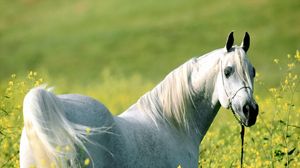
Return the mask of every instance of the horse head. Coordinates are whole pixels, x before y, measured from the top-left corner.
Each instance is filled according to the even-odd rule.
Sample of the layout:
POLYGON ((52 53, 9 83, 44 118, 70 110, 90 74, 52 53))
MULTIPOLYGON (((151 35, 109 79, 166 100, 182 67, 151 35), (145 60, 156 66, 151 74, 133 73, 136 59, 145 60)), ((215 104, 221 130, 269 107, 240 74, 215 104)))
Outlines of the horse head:
POLYGON ((253 83, 255 75, 255 69, 248 59, 247 54, 250 44, 250 36, 246 31, 243 43, 239 46, 233 45, 234 41, 233 32, 231 32, 228 37, 224 51, 224 55, 220 59, 220 70, 218 76, 218 82, 217 86, 219 98, 219 101, 223 107, 231 109, 236 117, 242 125, 249 127, 255 124, 259 109, 259 107, 253 97, 253 91, 254 87, 253 83))

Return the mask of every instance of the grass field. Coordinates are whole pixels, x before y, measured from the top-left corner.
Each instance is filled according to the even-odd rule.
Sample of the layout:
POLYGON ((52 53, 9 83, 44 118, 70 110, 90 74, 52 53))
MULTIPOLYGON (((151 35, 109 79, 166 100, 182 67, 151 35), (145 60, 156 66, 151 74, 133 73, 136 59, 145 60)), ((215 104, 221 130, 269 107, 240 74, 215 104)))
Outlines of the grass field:
MULTIPOLYGON (((100 100, 109 107, 114 114, 120 113, 137 100, 141 95, 154 86, 170 71, 192 57, 202 55, 217 48, 223 47, 229 31, 235 31, 236 44, 240 44, 245 31, 249 31, 251 38, 251 44, 249 52, 249 57, 260 75, 256 83, 255 93, 261 106, 261 112, 256 126, 246 130, 246 145, 245 164, 249 167, 286 167, 300 167, 300 133, 299 128, 292 126, 299 126, 300 117, 299 104, 300 99, 299 86, 299 79, 294 79, 296 75, 300 75, 299 63, 295 57, 296 50, 300 50, 300 3, 296 0, 283 1, 277 0, 260 0, 246 1, 230 0, 226 1, 168 0, 157 2, 150 0, 121 0, 101 1, 65 0, 61 1, 55 0, 21 0, 17 1, 1 0, 0 5, 0 90, 1 99, 0 122, 0 167, 14 167, 17 163, 18 141, 22 120, 21 112, 23 96, 27 90, 35 85, 45 82, 56 87, 56 93, 79 93, 91 96, 100 100)), ((231 113, 225 110, 221 110, 202 144, 201 160, 200 167, 237 167, 239 162, 239 127, 231 113)))
MULTIPOLYGON (((236 41, 239 45, 244 34, 247 30, 252 37, 250 53, 251 59, 259 71, 276 70, 268 63, 275 58, 284 58, 286 54, 295 52, 300 45, 299 34, 300 34, 299 11, 300 4, 297 0, 281 1, 268 0, 245 2, 235 0, 202 2, 195 0, 187 2, 180 0, 167 0, 158 3, 151 0, 140 1, 136 0, 126 1, 117 0, 107 1, 86 1, 78 0, 50 1, 28 0, 13 1, 3 0, 0 6, 0 58, 1 66, 0 79, 5 79, 13 73, 23 73, 32 70, 44 73, 52 77, 54 81, 58 79, 66 79, 62 84, 71 85, 84 85, 88 83, 94 83, 103 70, 110 70, 114 75, 130 76, 137 73, 149 80, 157 82, 171 70, 193 56, 199 56, 214 49, 223 47, 228 33, 232 30, 236 31, 236 41)), ((277 72, 267 76, 272 82, 277 76, 277 72)))

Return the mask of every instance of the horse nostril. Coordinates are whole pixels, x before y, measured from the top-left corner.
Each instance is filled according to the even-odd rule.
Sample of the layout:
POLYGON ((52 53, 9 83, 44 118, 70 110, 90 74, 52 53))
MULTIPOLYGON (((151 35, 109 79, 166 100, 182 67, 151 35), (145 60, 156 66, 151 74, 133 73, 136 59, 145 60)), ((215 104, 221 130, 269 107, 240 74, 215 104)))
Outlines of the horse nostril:
POLYGON ((259 109, 258 105, 255 103, 246 103, 243 107, 242 109, 245 116, 245 122, 246 126, 251 126, 255 124, 259 109))
POLYGON ((248 119, 250 111, 250 106, 247 104, 243 106, 243 112, 246 118, 247 117, 248 119))

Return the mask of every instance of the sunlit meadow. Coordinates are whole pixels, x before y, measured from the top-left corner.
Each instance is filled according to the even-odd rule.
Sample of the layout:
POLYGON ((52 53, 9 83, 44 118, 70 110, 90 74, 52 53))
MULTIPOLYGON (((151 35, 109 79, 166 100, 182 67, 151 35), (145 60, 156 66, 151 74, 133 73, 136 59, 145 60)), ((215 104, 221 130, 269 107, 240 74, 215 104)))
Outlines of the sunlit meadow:
MULTIPOLYGON (((255 96, 257 101, 260 106, 260 112, 256 126, 246 129, 245 140, 245 146, 244 167, 300 167, 300 109, 299 105, 300 95, 299 91, 300 83, 299 79, 300 75, 298 70, 300 66, 300 54, 298 50, 295 55, 288 55, 285 62, 275 58, 271 64, 275 64, 282 75, 276 86, 266 86, 264 80, 264 76, 269 74, 265 72, 258 72, 255 81, 256 88, 262 92, 255 92, 255 96)), ((10 80, 3 86, 1 86, 0 101, 0 167, 19 167, 19 141, 22 125, 22 101, 27 91, 31 88, 46 83, 48 83, 36 72, 29 71, 27 76, 20 76, 12 74, 10 80)), ((239 124, 234 120, 227 121, 220 124, 221 119, 217 117, 215 121, 202 142, 200 156, 199 167, 240 167, 240 138, 239 134, 240 128, 239 124)), ((139 97, 141 92, 145 92, 153 87, 153 83, 145 81, 138 75, 134 75, 129 78, 113 78, 109 71, 104 71, 102 75, 103 80, 98 86, 90 85, 84 92, 91 96, 95 97, 103 102, 115 113, 127 107, 139 97), (140 86, 138 90, 131 88, 132 85, 140 86)), ((86 159, 81 164, 85 166, 90 164, 90 160, 86 159)), ((222 110, 219 115, 230 115, 222 110)))

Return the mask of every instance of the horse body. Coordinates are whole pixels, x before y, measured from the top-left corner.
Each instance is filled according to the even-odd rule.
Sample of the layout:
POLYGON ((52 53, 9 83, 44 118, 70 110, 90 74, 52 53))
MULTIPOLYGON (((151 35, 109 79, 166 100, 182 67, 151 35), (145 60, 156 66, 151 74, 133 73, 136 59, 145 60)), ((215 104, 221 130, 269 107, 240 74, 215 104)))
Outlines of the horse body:
MULTIPOLYGON (((90 155, 90 159, 93 161, 94 167, 166 167, 176 167, 180 164, 183 166, 197 167, 198 155, 198 145, 194 143, 194 140, 186 138, 186 136, 182 136, 180 132, 176 131, 162 123, 155 125, 148 116, 142 114, 135 104, 119 116, 113 117, 106 107, 102 104, 91 98, 77 95, 60 95, 57 97, 63 104, 65 116, 69 121, 74 123, 84 125, 88 127, 109 127, 109 132, 89 136, 90 143, 84 143, 90 155), (193 162, 194 166, 190 166, 193 162)), ((35 161, 34 154, 28 143, 25 129, 23 131, 21 143, 21 168, 33 166, 37 164, 35 161)), ((80 160, 83 160, 89 156, 82 155, 80 160)))
MULTIPOLYGON (((24 122, 25 128, 22 135, 20 149, 20 160, 21 168, 29 167, 33 165, 40 167, 49 167, 53 166, 64 167, 80 167, 87 157, 91 160, 90 167, 176 167, 180 164, 183 167, 198 167, 199 151, 199 146, 221 105, 226 107, 226 100, 220 100, 224 81, 221 77, 223 72, 220 65, 224 56, 229 50, 225 48, 221 48, 198 58, 193 58, 172 72, 159 84, 152 90, 147 93, 128 109, 118 116, 113 116, 103 104, 89 97, 78 95, 55 95, 42 88, 34 88, 26 96, 24 102, 24 122), (70 150, 56 151, 57 146, 70 150)), ((231 99, 227 96, 229 104, 236 103, 236 94, 240 99, 245 93, 250 99, 246 86, 243 92, 238 90, 231 99)), ((241 47, 234 47, 241 54, 245 54, 241 47)))
POLYGON ((180 164, 183 166, 197 167, 198 155, 198 147, 193 142, 193 140, 172 128, 164 123, 160 123, 154 124, 151 119, 147 116, 141 116, 145 119, 138 117, 141 112, 138 108, 137 105, 133 105, 132 107, 120 116, 115 117, 115 121, 121 129, 124 136, 125 143, 125 147, 127 152, 127 156, 129 160, 127 160, 128 167, 176 167, 180 164))

